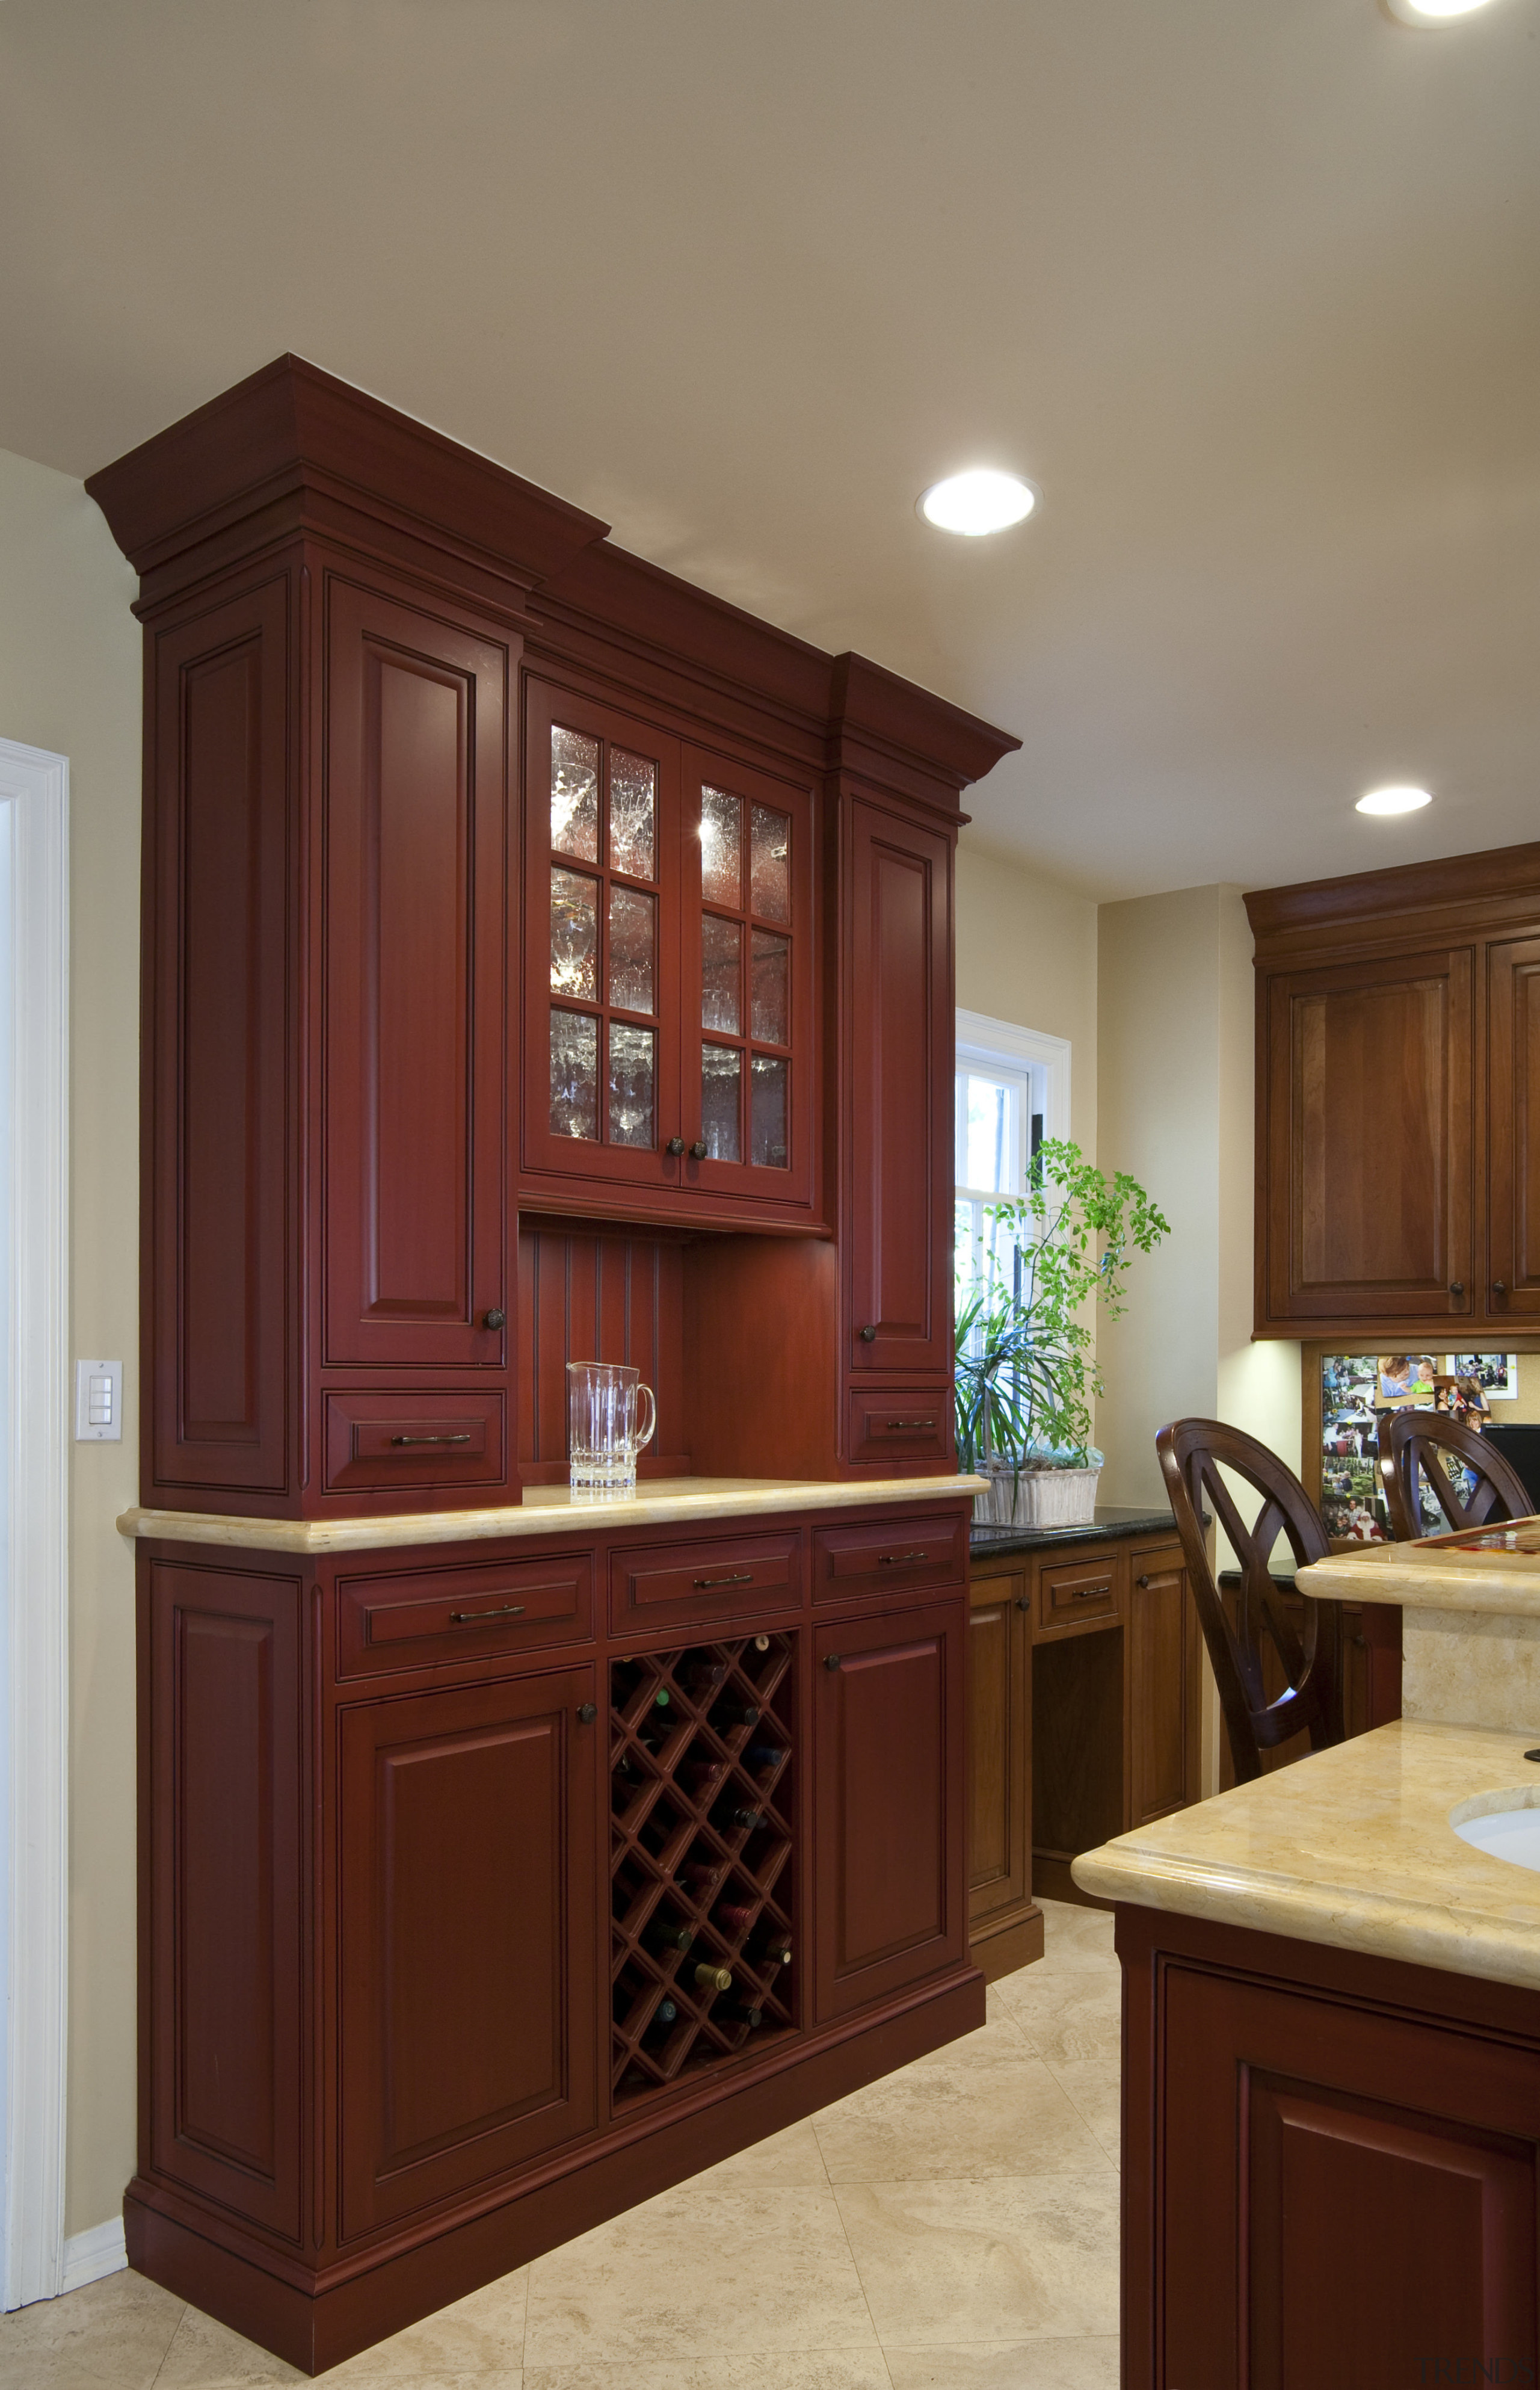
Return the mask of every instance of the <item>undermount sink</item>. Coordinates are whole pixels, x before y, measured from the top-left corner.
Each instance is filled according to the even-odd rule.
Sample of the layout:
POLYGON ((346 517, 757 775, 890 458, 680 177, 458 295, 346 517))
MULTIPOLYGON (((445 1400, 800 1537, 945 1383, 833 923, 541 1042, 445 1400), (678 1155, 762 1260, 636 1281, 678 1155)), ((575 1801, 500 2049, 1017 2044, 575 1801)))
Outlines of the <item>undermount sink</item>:
POLYGON ((1449 1823, 1460 1839, 1489 1856, 1540 1872, 1540 1785, 1509 1791, 1484 1793, 1457 1805, 1449 1814, 1449 1823))

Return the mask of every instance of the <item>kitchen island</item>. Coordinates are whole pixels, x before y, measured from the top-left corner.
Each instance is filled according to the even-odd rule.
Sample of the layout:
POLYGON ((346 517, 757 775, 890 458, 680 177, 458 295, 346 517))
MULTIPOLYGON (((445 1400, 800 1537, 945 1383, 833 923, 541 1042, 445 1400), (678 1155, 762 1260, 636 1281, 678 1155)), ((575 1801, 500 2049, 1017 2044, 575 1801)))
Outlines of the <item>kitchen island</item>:
POLYGON ((1309 1592, 1406 1604, 1407 1706, 1404 1719, 1115 1840, 1074 1862, 1082 1888, 1116 1904, 1124 1986, 1123 2230, 1124 2385, 1134 2390, 1232 2390, 1232 2386, 1527 2382, 1540 2378, 1536 2183, 1540 2137, 1540 1872, 1474 1846, 1456 1830, 1540 1805, 1540 1682, 1517 1663, 1540 1629, 1540 1530, 1338 1554, 1300 1574, 1309 1592))

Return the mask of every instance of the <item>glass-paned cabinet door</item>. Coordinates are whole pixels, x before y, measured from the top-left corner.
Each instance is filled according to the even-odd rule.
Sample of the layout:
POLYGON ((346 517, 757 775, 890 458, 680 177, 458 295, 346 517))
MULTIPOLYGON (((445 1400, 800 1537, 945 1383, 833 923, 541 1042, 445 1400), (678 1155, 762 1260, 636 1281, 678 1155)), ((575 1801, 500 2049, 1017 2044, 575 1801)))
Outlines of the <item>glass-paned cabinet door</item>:
POLYGON ((804 1206, 812 1201, 815 1047, 814 1030, 813 801, 810 792, 687 746, 682 780, 683 1086, 687 1145, 686 1185, 764 1204, 804 1206))
POLYGON ((527 686, 525 948, 527 1032, 523 1151, 527 1168, 645 1186, 677 1187, 680 1177, 678 830, 678 742, 648 725, 533 679, 527 686))

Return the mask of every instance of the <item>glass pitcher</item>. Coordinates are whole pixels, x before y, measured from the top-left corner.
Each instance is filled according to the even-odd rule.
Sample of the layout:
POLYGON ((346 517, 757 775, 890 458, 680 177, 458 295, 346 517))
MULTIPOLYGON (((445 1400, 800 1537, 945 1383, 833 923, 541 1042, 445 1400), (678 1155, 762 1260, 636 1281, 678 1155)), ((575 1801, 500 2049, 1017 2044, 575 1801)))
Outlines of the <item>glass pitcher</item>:
POLYGON ((570 1484, 575 1493, 635 1494, 637 1453, 653 1436, 657 1423, 653 1390, 639 1381, 639 1371, 632 1367, 594 1362, 568 1363, 570 1484))

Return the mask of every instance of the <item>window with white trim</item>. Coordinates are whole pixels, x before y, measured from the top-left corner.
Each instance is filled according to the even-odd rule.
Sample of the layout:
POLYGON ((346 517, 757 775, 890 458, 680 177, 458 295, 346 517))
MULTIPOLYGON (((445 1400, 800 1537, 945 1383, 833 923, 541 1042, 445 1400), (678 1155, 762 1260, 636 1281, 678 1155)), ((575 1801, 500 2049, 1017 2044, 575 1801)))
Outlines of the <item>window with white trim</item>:
POLYGON ((1020 1026, 961 1011, 957 1017, 955 1135, 956 1276, 959 1290, 970 1284, 997 1250, 998 1227, 984 1217, 987 1207, 1022 1195, 1027 1189, 1032 1159, 1045 1137, 1068 1137, 1070 1043, 1020 1026))

